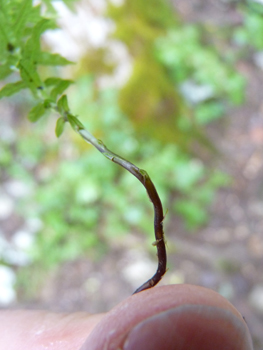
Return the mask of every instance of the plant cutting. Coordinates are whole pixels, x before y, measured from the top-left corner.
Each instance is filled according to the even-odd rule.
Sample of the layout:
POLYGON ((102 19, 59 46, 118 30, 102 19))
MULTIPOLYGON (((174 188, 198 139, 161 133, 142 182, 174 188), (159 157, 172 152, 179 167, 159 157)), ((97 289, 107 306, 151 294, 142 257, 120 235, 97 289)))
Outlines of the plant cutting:
POLYGON ((162 204, 156 189, 150 177, 146 171, 139 168, 130 162, 108 149, 101 140, 97 139, 88 131, 84 127, 80 120, 71 111, 68 102, 67 96, 64 92, 73 81, 54 77, 42 78, 38 71, 39 65, 52 66, 65 65, 73 63, 58 54, 53 54, 42 50, 41 45, 41 36, 47 30, 56 28, 56 23, 52 20, 41 16, 41 4, 34 6, 31 0, 9 2, 2 0, 0 3, 0 32, 1 54, 0 79, 8 80, 8 77, 15 77, 16 81, 6 83, 0 91, 0 98, 7 97, 25 89, 29 89, 35 101, 35 105, 28 114, 28 118, 31 122, 35 122, 49 112, 54 111, 59 115, 56 125, 55 132, 58 138, 63 132, 66 123, 86 141, 92 145, 107 158, 127 170, 141 182, 145 188, 154 208, 154 223, 155 241, 153 244, 157 247, 158 267, 154 276, 147 281, 134 292, 136 293, 154 286, 158 283, 166 271, 166 252, 163 229, 163 222, 164 218, 162 204))

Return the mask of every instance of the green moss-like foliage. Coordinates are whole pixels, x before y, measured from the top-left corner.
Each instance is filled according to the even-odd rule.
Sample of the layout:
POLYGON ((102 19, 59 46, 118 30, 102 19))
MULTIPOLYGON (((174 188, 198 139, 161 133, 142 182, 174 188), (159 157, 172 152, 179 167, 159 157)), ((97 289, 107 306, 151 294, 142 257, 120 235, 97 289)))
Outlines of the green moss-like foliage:
POLYGON ((97 78, 105 75, 109 75, 112 74, 115 68, 115 63, 107 57, 109 57, 110 56, 109 51, 107 47, 98 47, 94 48, 90 47, 87 53, 87 54, 82 57, 80 62, 79 64, 79 68, 77 72, 77 76, 81 77, 83 74, 83 72, 89 72, 92 76, 97 78))
POLYGON ((133 74, 127 83, 120 92, 119 103, 122 109, 131 119, 138 132, 142 137, 145 133, 164 142, 171 141, 177 141, 180 136, 176 126, 176 116, 182 109, 182 104, 181 99, 163 67, 155 61, 140 58, 135 62, 133 74))
POLYGON ((178 23, 173 10, 166 0, 154 0, 149 3, 139 0, 125 0, 121 6, 116 6, 112 4, 109 4, 108 9, 108 16, 113 19, 116 25, 116 30, 114 34, 114 37, 122 41, 127 45, 129 50, 133 55, 137 55, 143 52, 152 45, 157 36, 165 33, 165 31, 178 23))
POLYGON ((132 121, 135 127, 137 132, 155 137, 163 142, 178 142, 181 137, 177 127, 177 119, 185 108, 182 100, 169 73, 155 56, 155 42, 158 37, 165 34, 168 29, 179 25, 179 21, 176 17, 175 13, 167 1, 159 0, 152 1, 151 4, 140 0, 127 0, 120 6, 109 5, 108 14, 114 21, 116 25, 115 38, 125 43, 134 62, 133 72, 129 80, 120 92, 119 104, 124 113, 128 115, 132 121))

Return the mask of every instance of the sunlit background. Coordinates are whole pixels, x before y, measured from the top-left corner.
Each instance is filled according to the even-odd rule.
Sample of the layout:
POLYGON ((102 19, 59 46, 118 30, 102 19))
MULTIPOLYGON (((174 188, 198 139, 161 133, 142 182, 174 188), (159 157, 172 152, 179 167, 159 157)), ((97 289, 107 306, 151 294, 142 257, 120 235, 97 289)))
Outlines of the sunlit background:
MULTIPOLYGON (((245 317, 253 336, 255 350, 263 347, 263 144, 263 5, 261 1, 207 0, 142 1, 138 0, 107 1, 101 0, 47 2, 49 15, 58 15, 59 29, 43 34, 43 47, 59 54, 76 63, 65 68, 41 68, 41 75, 55 74, 76 81, 67 91, 71 108, 88 130, 105 143, 109 148, 147 171, 155 184, 167 212, 164 223, 168 254, 168 271, 160 284, 189 283, 205 286, 217 291, 231 301, 245 317)), ((106 159, 69 128, 58 140, 54 133, 57 115, 49 115, 33 125, 25 118, 34 101, 28 92, 0 101, 0 308, 45 308, 57 311, 105 312, 128 296, 142 283, 153 275, 157 267, 156 248, 151 244, 154 240, 152 206, 143 187, 132 175, 106 159)))

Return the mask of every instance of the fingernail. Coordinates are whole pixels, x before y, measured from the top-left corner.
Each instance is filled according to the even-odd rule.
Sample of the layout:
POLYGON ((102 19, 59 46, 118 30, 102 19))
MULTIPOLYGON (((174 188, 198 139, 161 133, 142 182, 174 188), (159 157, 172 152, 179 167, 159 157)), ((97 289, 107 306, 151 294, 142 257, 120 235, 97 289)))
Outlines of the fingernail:
POLYGON ((161 313, 153 316, 136 325, 129 333, 124 343, 123 350, 146 350, 144 349, 159 350, 198 350, 253 350, 252 341, 247 327, 245 323, 231 312, 223 309, 204 305, 184 305, 161 313))

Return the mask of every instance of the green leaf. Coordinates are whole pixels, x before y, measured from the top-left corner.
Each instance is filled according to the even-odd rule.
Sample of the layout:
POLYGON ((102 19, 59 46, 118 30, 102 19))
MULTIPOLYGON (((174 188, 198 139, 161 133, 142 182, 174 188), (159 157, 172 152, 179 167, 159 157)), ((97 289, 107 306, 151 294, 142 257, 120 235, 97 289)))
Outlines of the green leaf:
POLYGON ((27 41, 23 51, 23 58, 32 61, 30 62, 38 63, 40 56, 41 58, 40 38, 41 34, 48 29, 53 29, 55 28, 54 24, 51 20, 43 18, 33 27, 32 31, 31 36, 27 41))
POLYGON ((70 111, 69 110, 68 101, 67 102, 67 97, 66 95, 62 95, 58 101, 57 104, 58 108, 61 113, 66 112, 70 111))
POLYGON ((21 59, 19 63, 20 74, 22 79, 30 90, 34 93, 36 92, 36 89, 41 88, 43 84, 36 70, 36 66, 30 60, 26 59, 21 59))
POLYGON ((32 0, 24 0, 17 4, 16 13, 15 24, 14 22, 13 30, 16 36, 16 38, 21 37, 23 34, 23 30, 27 21, 28 17, 30 14, 32 7, 32 0))
POLYGON ((84 127, 82 123, 74 116, 70 114, 67 117, 69 122, 74 130, 79 130, 84 129, 84 127))
POLYGON ((63 80, 61 79, 51 91, 50 96, 52 97, 50 98, 56 99, 58 95, 62 94, 68 87, 70 85, 74 82, 70 80, 63 80))
POLYGON ((59 117, 61 118, 58 118, 56 125, 55 132, 57 137, 58 137, 62 134, 64 129, 65 121, 63 117, 59 117))
POLYGON ((46 110, 46 109, 43 102, 40 102, 40 103, 33 107, 29 113, 28 115, 28 119, 32 122, 36 122, 37 121, 45 114, 46 110))
POLYGON ((54 66, 60 66, 65 65, 72 64, 75 62, 72 62, 63 57, 58 54, 53 54, 46 52, 41 52, 38 58, 38 63, 43 65, 54 66))
POLYGON ((45 86, 48 87, 56 85, 62 80, 61 78, 51 77, 49 78, 47 78, 44 82, 45 86))
POLYGON ((0 91, 0 98, 10 96, 14 94, 27 87, 25 83, 22 81, 17 81, 19 82, 11 83, 10 83, 4 86, 0 91))
POLYGON ((39 5, 37 5, 33 7, 31 7, 31 10, 27 17, 27 22, 30 23, 37 23, 42 19, 41 14, 41 7, 42 7, 40 3, 39 5))

